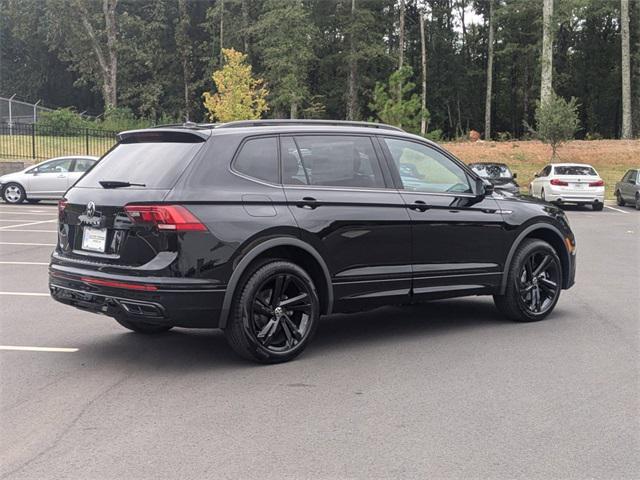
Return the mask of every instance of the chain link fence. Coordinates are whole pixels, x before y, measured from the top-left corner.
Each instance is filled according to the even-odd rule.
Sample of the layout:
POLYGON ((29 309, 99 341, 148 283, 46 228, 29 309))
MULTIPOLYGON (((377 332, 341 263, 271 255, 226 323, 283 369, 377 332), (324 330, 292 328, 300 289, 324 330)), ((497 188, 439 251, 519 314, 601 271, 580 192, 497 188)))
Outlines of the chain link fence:
POLYGON ((45 159, 59 156, 72 155, 88 155, 101 156, 117 142, 116 132, 112 131, 97 130, 86 128, 70 128, 62 130, 47 126, 39 125, 35 123, 15 123, 11 124, 0 124, 0 158, 20 159, 18 158, 45 159))

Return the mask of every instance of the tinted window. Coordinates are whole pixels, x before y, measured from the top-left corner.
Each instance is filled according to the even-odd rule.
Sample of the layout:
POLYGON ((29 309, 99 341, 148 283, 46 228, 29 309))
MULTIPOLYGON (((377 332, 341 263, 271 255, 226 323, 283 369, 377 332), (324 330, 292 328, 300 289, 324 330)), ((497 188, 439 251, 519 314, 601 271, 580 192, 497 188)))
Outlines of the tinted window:
POLYGON ((274 183, 278 183, 277 139, 273 137, 267 138, 257 138, 246 141, 241 148, 233 163, 233 168, 238 172, 254 178, 274 183))
POLYGON ((86 159, 78 158, 76 161, 74 168, 74 172, 85 172, 95 164, 95 161, 90 159, 86 159))
POLYGON ((554 173, 557 175, 574 175, 595 176, 597 175, 596 171, 592 167, 584 166, 554 166, 554 173))
POLYGON ((145 184, 146 188, 153 188, 166 189, 172 186, 204 143, 152 142, 154 143, 121 143, 112 150, 75 185, 81 187, 102 188, 98 181, 122 181, 145 184))
POLYGON ((376 154, 370 137, 346 136, 333 136, 319 135, 317 136, 298 136, 284 139, 282 152, 283 162, 283 183, 290 184, 305 184, 323 186, 356 187, 385 187, 384 182, 376 154))
POLYGON ((40 165, 37 168, 38 173, 56 173, 69 172, 72 160, 73 159, 65 159, 61 160, 53 161, 40 165))
POLYGON ((542 169, 542 171, 537 175, 540 177, 545 177, 549 175, 551 171, 551 166, 547 166, 542 169))
POLYGON ((398 168, 404 189, 407 190, 439 193, 444 192, 471 192, 467 175, 462 168, 453 161, 438 151, 421 144, 402 140, 387 138, 385 141, 398 168))

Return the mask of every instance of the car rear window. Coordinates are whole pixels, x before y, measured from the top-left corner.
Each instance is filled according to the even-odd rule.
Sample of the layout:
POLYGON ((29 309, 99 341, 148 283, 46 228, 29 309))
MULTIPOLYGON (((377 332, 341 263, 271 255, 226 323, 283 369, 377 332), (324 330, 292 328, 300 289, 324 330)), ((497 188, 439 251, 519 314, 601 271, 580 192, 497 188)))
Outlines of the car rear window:
POLYGON ((135 188, 170 189, 199 150, 204 144, 201 139, 193 142, 180 141, 120 143, 99 161, 97 165, 86 174, 75 186, 87 188, 102 188, 99 181, 120 181, 144 184, 146 187, 130 187, 135 188))
POLYGON ((584 166, 554 166, 554 173, 557 175, 572 175, 597 176, 596 171, 592 167, 584 166))

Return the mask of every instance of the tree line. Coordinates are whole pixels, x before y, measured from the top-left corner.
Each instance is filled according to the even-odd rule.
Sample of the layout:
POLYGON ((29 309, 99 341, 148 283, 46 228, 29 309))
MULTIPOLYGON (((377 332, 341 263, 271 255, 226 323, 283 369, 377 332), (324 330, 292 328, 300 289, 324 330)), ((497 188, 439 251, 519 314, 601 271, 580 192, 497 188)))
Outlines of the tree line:
POLYGON ((254 75, 264 81, 266 109, 264 118, 390 119, 416 131, 454 139, 477 129, 487 138, 522 138, 530 134, 538 103, 556 94, 567 99, 575 96, 580 128, 577 135, 588 138, 630 137, 640 131, 640 0, 134 0, 0 0, 0 93, 93 112, 122 111, 154 121, 165 119, 201 121, 206 119, 205 99, 216 93, 212 73, 223 68, 225 48, 244 53, 254 75))

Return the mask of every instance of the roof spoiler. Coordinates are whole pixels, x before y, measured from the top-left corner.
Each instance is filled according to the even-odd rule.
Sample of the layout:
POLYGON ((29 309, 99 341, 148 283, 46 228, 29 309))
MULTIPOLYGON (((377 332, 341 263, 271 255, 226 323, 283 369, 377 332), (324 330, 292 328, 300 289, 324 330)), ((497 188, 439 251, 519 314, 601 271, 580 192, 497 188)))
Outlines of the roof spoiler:
POLYGON ((206 141, 210 137, 210 132, 205 130, 196 130, 176 128, 155 128, 151 129, 145 129, 124 131, 116 135, 120 143, 136 143, 159 142, 188 143, 197 143, 206 141))

